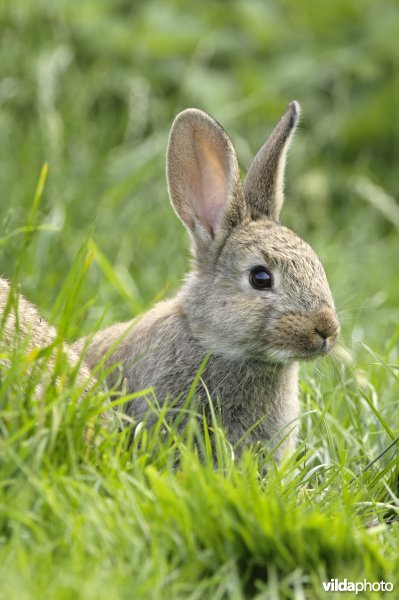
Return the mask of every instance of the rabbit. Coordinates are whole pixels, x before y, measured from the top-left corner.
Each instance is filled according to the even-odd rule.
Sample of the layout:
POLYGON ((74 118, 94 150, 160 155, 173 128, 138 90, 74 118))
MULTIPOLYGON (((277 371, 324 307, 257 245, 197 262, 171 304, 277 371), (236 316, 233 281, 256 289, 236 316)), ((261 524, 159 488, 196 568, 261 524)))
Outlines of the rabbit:
MULTIPOLYGON (((17 349, 27 356, 36 351, 50 346, 56 342, 57 332, 38 312, 36 308, 20 294, 18 294, 17 302, 11 301, 10 294, 11 290, 9 282, 5 279, 0 277, 0 349, 1 357, 0 362, 1 372, 6 372, 10 365, 10 356, 17 349)), ((96 385, 96 381, 91 372, 78 355, 68 344, 62 343, 62 356, 72 368, 78 368, 76 376, 76 382, 83 390, 79 400, 82 401, 89 390, 96 385)), ((59 345, 55 345, 45 369, 38 382, 35 382, 34 397, 41 397, 44 392, 44 385, 47 374, 51 379, 59 353, 59 345)), ((20 384, 21 391, 25 390, 24 384, 27 384, 32 370, 28 368, 24 373, 24 380, 20 384)), ((106 423, 109 417, 105 410, 101 417, 102 421, 106 423)), ((32 368, 36 362, 32 361, 32 368)), ((86 440, 87 430, 84 435, 86 440)))
MULTIPOLYGON (((311 247, 291 230, 280 224, 279 217, 283 202, 283 181, 287 151, 299 118, 300 105, 293 100, 257 154, 242 186, 236 155, 231 141, 219 123, 200 109, 188 109, 178 114, 172 126, 167 151, 167 179, 171 204, 190 235, 193 259, 192 268, 175 297, 158 303, 138 320, 117 324, 97 333, 89 340, 78 340, 76 348, 79 352, 87 345, 85 359, 90 368, 106 357, 105 365, 119 364, 125 393, 132 393, 152 386, 160 403, 170 398, 175 400, 173 416, 178 412, 205 357, 209 357, 196 390, 196 409, 210 418, 208 394, 220 409, 221 424, 232 446, 243 447, 260 443, 280 460, 283 454, 292 452, 296 443, 299 411, 298 388, 298 362, 330 353, 341 331, 332 296, 322 264, 311 247)), ((127 402, 125 412, 139 421, 148 411, 145 397, 127 402)), ((116 385, 118 374, 116 369, 108 375, 109 385, 116 385)))

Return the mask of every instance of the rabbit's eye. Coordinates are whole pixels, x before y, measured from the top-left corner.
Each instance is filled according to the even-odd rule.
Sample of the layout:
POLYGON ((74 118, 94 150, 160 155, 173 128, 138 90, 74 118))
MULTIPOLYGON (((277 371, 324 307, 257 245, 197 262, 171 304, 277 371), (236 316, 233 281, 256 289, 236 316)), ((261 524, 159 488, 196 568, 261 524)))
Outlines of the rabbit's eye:
POLYGON ((252 269, 249 276, 249 281, 252 287, 259 290, 271 289, 273 284, 273 279, 271 274, 265 267, 261 266, 257 266, 252 269))

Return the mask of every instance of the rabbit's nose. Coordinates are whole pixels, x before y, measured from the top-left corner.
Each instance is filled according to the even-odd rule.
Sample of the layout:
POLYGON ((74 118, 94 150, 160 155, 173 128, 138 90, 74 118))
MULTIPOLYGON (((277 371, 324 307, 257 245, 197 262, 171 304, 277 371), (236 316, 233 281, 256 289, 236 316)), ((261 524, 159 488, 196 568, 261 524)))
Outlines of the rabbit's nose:
POLYGON ((327 306, 324 306, 316 313, 314 323, 314 330, 317 335, 323 340, 323 348, 328 346, 328 341, 334 342, 339 334, 340 330, 340 326, 337 318, 335 313, 332 309, 327 306))

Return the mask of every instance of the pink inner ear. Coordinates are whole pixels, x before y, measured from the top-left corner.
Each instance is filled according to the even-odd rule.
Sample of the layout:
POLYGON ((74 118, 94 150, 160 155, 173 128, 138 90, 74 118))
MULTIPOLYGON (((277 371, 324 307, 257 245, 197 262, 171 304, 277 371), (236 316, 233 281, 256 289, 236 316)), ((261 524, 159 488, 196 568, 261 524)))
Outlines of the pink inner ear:
POLYGON ((193 201, 195 213, 200 222, 213 235, 221 221, 229 192, 228 187, 228 165, 224 164, 225 158, 225 148, 221 146, 219 140, 208 140, 201 137, 197 136, 193 147, 196 163, 196 168, 195 181, 193 181, 193 201))

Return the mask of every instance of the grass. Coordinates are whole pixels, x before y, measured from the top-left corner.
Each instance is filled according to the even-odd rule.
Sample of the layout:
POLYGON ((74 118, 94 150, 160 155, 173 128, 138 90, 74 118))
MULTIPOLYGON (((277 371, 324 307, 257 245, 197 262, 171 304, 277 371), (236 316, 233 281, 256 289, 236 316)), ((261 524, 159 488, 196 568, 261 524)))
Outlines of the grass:
POLYGON ((398 435, 399 239, 397 209, 399 160, 397 102, 399 68, 396 43, 399 25, 395 1, 341 1, 322 6, 316 1, 255 2, 202 3, 189 11, 180 0, 138 2, 87 0, 76 5, 72 0, 26 2, 5 0, 0 11, 0 186, 2 190, 0 269, 69 340, 146 310, 156 299, 172 294, 188 264, 186 235, 168 205, 164 175, 164 157, 169 125, 178 110, 194 104, 215 115, 232 135, 244 172, 254 153, 289 100, 298 98, 305 113, 290 155, 284 221, 312 244, 325 264, 342 323, 342 348, 339 358, 306 364, 301 371, 301 436, 295 455, 276 468, 259 448, 235 460, 216 422, 203 432, 193 421, 183 438, 165 429, 162 410, 151 430, 142 429, 129 449, 129 426, 120 434, 117 421, 108 430, 98 425, 89 445, 82 442, 85 427, 112 398, 98 385, 80 405, 76 401, 81 391, 75 379, 64 385, 69 369, 60 363, 50 375, 46 350, 36 358, 16 352, 0 380, 0 598, 241 598, 325 598, 322 582, 331 578, 391 582, 398 588, 398 444, 389 447, 398 435), (46 388, 42 400, 35 399, 33 381, 45 374, 46 388), (208 436, 217 438, 218 455, 215 465, 205 444, 208 436), (33 199, 43 165, 49 164, 47 182, 33 199), (199 461, 195 447, 203 443, 203 461, 199 461))

